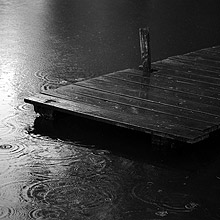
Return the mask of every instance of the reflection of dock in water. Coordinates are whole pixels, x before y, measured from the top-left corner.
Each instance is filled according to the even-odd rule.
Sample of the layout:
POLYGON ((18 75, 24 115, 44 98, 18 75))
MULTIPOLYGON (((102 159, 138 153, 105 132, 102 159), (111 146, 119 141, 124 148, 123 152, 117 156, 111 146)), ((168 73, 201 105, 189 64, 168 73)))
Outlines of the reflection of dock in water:
POLYGON ((157 70, 145 75, 141 70, 128 69, 108 74, 76 83, 45 91, 32 97, 26 98, 25 102, 35 105, 35 110, 43 115, 48 113, 60 112, 86 118, 132 129, 147 133, 156 136, 168 138, 189 143, 195 143, 208 137, 210 133, 218 129, 220 125, 220 46, 200 50, 179 56, 174 56, 161 61, 152 63, 152 69, 157 70))

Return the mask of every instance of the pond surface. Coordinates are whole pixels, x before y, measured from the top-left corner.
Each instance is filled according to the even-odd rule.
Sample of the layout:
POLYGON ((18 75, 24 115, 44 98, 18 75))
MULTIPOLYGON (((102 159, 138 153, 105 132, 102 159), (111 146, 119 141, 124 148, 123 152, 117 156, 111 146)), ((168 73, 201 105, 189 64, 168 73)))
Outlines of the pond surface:
POLYGON ((169 220, 220 219, 220 155, 218 133, 202 143, 194 146, 182 145, 178 148, 162 150, 152 148, 148 139, 140 134, 132 133, 119 128, 115 129, 63 116, 55 123, 46 121, 36 115, 32 106, 24 103, 24 98, 41 91, 126 68, 137 68, 140 62, 138 28, 149 26, 151 31, 151 44, 153 61, 203 48, 220 44, 220 25, 219 0, 206 1, 156 0, 121 0, 117 1, 97 0, 32 0, 0 0, 0 220, 27 220, 31 219, 56 220, 84 219, 95 220, 149 220, 167 219, 169 220))

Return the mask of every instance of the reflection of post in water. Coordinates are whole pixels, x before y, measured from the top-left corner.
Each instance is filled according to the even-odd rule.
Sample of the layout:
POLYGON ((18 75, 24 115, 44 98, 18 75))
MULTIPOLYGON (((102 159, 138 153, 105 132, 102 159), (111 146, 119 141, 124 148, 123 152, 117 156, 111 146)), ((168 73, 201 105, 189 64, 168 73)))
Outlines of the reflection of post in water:
POLYGON ((151 56, 150 45, 150 41, 149 28, 140 28, 139 31, 140 44, 141 56, 142 66, 143 72, 145 75, 149 75, 151 71, 151 56))

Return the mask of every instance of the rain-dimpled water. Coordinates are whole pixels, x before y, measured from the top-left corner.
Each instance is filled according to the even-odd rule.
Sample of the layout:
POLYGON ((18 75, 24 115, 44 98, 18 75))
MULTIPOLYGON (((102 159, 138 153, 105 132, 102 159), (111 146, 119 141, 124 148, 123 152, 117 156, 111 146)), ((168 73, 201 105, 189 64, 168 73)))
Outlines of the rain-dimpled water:
POLYGON ((140 1, 126 0, 111 1, 105 0, 32 0, 0 0, 0 219, 7 220, 82 220, 156 220, 160 219, 177 220, 192 220, 199 219, 216 220, 220 219, 220 167, 218 133, 215 137, 195 146, 183 145, 175 148, 165 143, 163 147, 151 146, 151 137, 123 129, 60 114, 56 121, 47 120, 36 114, 32 105, 25 103, 23 99, 43 91, 126 68, 137 68, 140 63, 138 28, 150 26, 152 58, 155 61, 166 57, 220 44, 219 11, 219 0, 208 2, 203 1, 151 0, 140 1))

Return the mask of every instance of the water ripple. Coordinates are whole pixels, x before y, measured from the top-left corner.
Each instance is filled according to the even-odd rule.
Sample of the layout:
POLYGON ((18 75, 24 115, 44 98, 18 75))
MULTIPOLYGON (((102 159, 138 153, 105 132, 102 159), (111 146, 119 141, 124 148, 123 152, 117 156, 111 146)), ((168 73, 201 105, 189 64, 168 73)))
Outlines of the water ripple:
POLYGON ((41 86, 41 90, 45 91, 45 90, 57 88, 58 86, 65 85, 68 83, 67 81, 53 75, 54 71, 55 70, 45 70, 43 71, 37 71, 35 72, 35 76, 42 80, 43 81, 43 85, 41 86))
POLYGON ((10 214, 11 216, 14 211, 13 209, 7 207, 1 206, 0 207, 0 219, 5 219, 5 218, 10 216, 10 214))
POLYGON ((83 157, 85 158, 72 162, 73 163, 69 164, 69 168, 68 170, 70 175, 85 176, 83 177, 87 176, 96 175, 97 173, 101 173, 105 168, 107 164, 107 160, 105 158, 96 156, 94 155, 90 155, 87 157, 83 157))
MULTIPOLYGON (((165 190, 161 189, 156 186, 151 182, 147 182, 149 183, 144 183, 136 185, 133 189, 132 192, 133 196, 135 197, 143 202, 154 205, 161 208, 165 208, 167 210, 171 212, 190 212, 194 210, 199 207, 199 204, 193 201, 193 199, 190 195, 182 193, 168 192, 165 190)), ((157 215, 161 214, 162 213, 157 213, 157 215)))
POLYGON ((10 181, 12 182, 8 182, 2 185, 0 185, 0 191, 1 205, 3 202, 9 204, 19 203, 23 201, 22 200, 20 196, 20 191, 25 184, 27 184, 27 182, 25 181, 10 181))
POLYGON ((77 176, 81 178, 90 178, 98 174, 104 174, 110 167, 110 162, 108 157, 104 155, 98 155, 91 152, 86 152, 76 148, 74 150, 74 146, 68 149, 68 144, 63 148, 61 143, 61 149, 60 146, 52 145, 48 150, 48 145, 46 148, 38 149, 31 150, 31 158, 34 158, 36 160, 29 160, 28 164, 26 161, 26 168, 29 167, 30 173, 35 179, 41 180, 45 180, 51 178, 57 177, 62 178, 72 178, 73 176, 77 176))
POLYGON ((50 187, 50 185, 54 182, 48 181, 41 181, 27 185, 24 186, 21 192, 21 196, 23 200, 27 202, 31 202, 33 204, 35 203, 42 204, 46 205, 46 202, 44 198, 45 194, 49 191, 50 187))
POLYGON ((87 183, 83 183, 79 186, 71 185, 67 185, 60 187, 55 188, 49 191, 45 196, 45 200, 50 204, 61 206, 65 204, 70 208, 73 210, 82 209, 92 209, 106 206, 112 202, 111 195, 104 191, 102 191, 98 188, 87 183))
POLYGON ((0 204, 1 202, 0 209, 0 219, 7 219, 7 220, 11 219, 15 220, 20 219, 27 219, 25 215, 26 215, 28 207, 27 204, 24 203, 24 201, 20 195, 21 190, 24 185, 27 184, 27 181, 23 181, 25 180, 21 181, 8 182, 0 186, 0 199, 1 197, 0 204))
POLYGON ((34 209, 29 212, 29 217, 32 219, 41 219, 58 220, 65 219, 66 217, 66 212, 61 209, 60 209, 53 207, 48 207, 44 208, 38 208, 34 209))
POLYGON ((1 138, 5 137, 9 137, 7 136, 14 134, 17 129, 16 125, 15 124, 10 122, 9 119, 10 121, 12 117, 14 117, 14 115, 12 116, 8 116, 8 117, 1 120, 0 131, 0 136, 1 138))
POLYGON ((35 141, 29 144, 30 156, 34 159, 39 162, 40 161, 45 164, 55 165, 56 164, 64 165, 68 164, 69 171, 75 173, 80 173, 88 171, 89 172, 93 171, 100 172, 105 168, 108 162, 108 156, 100 154, 95 154, 88 150, 78 146, 77 144, 60 141, 59 140, 55 141, 39 139, 35 144, 35 141))
POLYGON ((22 143, 16 143, 18 144, 14 143, 13 144, 7 143, 9 144, 1 144, 0 147, 0 156, 1 160, 6 160, 10 158, 10 159, 19 158, 23 156, 24 156, 24 150, 26 146, 22 143))
POLYGON ((23 200, 30 203, 35 204, 42 205, 50 207, 58 207, 62 209, 69 210, 68 212, 73 212, 77 211, 90 212, 96 209, 106 207, 110 207, 118 202, 118 194, 117 196, 118 188, 114 186, 118 185, 111 182, 114 182, 114 180, 104 178, 104 177, 97 176, 96 178, 86 179, 78 177, 74 177, 66 179, 50 179, 52 180, 41 181, 24 186, 20 194, 23 200))
POLYGON ((10 170, 11 166, 8 162, 3 161, 3 163, 1 160, 0 165, 0 176, 1 176, 6 173, 10 170))
POLYGON ((75 148, 68 145, 69 144, 60 143, 46 142, 41 145, 40 144, 40 149, 34 149, 31 153, 31 154, 33 158, 38 160, 42 160, 46 162, 56 163, 60 163, 63 161, 69 160, 73 160, 76 158, 80 158, 82 155, 80 151, 75 148), (44 146, 43 145, 43 144, 48 144, 44 146))
POLYGON ((13 140, 16 138, 21 138, 27 135, 26 134, 24 131, 24 126, 27 126, 30 122, 25 121, 24 118, 32 120, 35 115, 30 111, 26 113, 25 113, 24 106, 26 107, 28 106, 22 105, 17 107, 17 110, 21 111, 22 115, 21 113, 20 116, 18 111, 13 114, 14 115, 9 115, 1 119, 0 117, 0 140, 13 140), (20 108, 23 108, 23 110, 18 109, 20 108), (27 116, 25 115, 24 114, 27 114, 27 116))
POLYGON ((35 74, 35 76, 41 79, 42 80, 46 81, 46 82, 55 84, 60 85, 62 84, 63 85, 67 83, 67 81, 66 81, 54 76, 52 73, 49 74, 42 71, 37 71, 35 74))
POLYGON ((23 207, 17 207, 20 205, 15 205, 14 207, 10 206, 0 206, 0 219, 5 220, 7 219, 8 220, 12 219, 13 220, 27 219, 26 216, 27 208, 23 207))
POLYGON ((32 111, 33 109, 33 108, 30 104, 24 103, 22 103, 20 104, 15 108, 22 112, 25 111, 32 111))
POLYGON ((17 209, 16 208, 11 206, 12 207, 4 206, 0 206, 0 219, 4 220, 8 219, 7 220, 13 219, 11 220, 17 219, 15 220, 20 219, 26 219, 25 216, 25 210, 23 208, 17 209))
POLYGON ((52 89, 56 89, 59 85, 60 84, 45 83, 41 86, 41 91, 44 91, 52 89))

